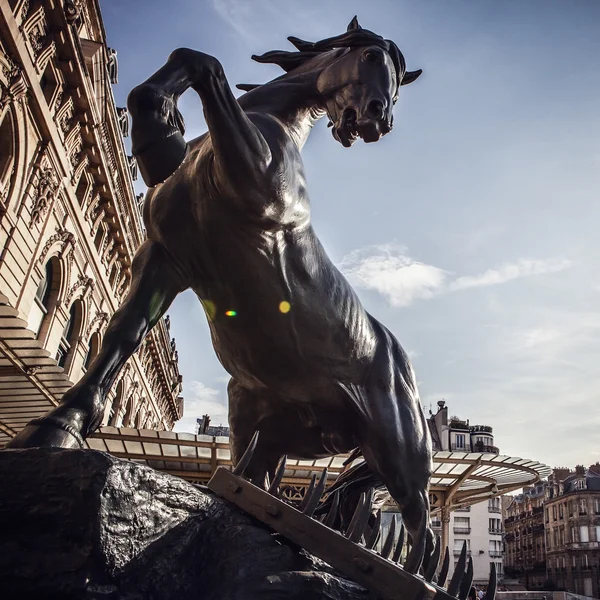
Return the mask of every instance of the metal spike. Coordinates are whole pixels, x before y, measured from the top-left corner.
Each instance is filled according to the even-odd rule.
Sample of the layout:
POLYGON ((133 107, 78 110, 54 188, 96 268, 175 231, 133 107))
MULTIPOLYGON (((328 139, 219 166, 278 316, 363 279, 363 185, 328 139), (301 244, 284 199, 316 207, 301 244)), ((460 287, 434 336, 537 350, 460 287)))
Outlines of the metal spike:
POLYGON ((355 527, 357 522, 360 518, 362 511, 366 501, 366 496, 365 492, 362 492, 354 512, 349 525, 344 533, 348 538, 349 533, 353 531, 355 527))
POLYGON ((450 558, 449 553, 449 549, 450 548, 446 547, 444 557, 440 571, 437 580, 437 584, 442 587, 445 586, 448 573, 449 569, 450 558))
POLYGON ((307 505, 309 500, 313 493, 315 487, 316 481, 316 474, 313 474, 308 488, 306 491, 304 496, 298 508, 302 513, 307 505))
POLYGON ((465 575, 462 582, 458 596, 459 600, 466 600, 472 585, 473 577, 473 564, 472 557, 469 557, 467 568, 465 575))
POLYGON ((352 542, 358 543, 362 537, 372 511, 372 505, 374 493, 374 489, 370 488, 365 500, 361 513, 355 524, 353 529, 348 530, 347 536, 352 542))
POLYGON ((324 491, 327 479, 327 469, 324 467, 321 477, 312 494, 308 500, 307 499, 306 505, 303 511, 307 516, 312 516, 319 503, 324 491))
POLYGON ((454 572, 449 585, 447 591, 450 596, 456 596, 459 590, 461 582, 465 573, 466 560, 467 552, 466 540, 463 544, 463 547, 457 563, 455 567, 454 572))
POLYGON ((370 534, 369 538, 365 540, 365 545, 367 549, 373 549, 377 542, 380 536, 381 514, 381 509, 379 509, 376 514, 375 523, 370 534))
POLYGON ((430 557, 429 563, 424 576, 426 581, 430 582, 432 581, 438 566, 441 554, 441 541, 440 536, 436 536, 436 541, 434 549, 430 557))
POLYGON ((420 523, 419 528, 413 540, 413 545, 408 555, 403 568, 410 573, 417 573, 422 564, 425 550, 426 542, 427 519, 428 513, 424 510, 420 523))
POLYGON ((339 507, 339 491, 336 491, 333 496, 331 506, 324 521, 324 525, 332 529, 336 521, 338 511, 339 507))
POLYGON ((490 576, 488 586, 483 600, 495 600, 496 593, 497 587, 497 574, 496 570, 495 563, 491 563, 490 576))
POLYGON ((400 559, 404 544, 405 530, 404 526, 401 522, 400 529, 399 538, 394 551, 392 558, 393 562, 397 563, 400 559))
POLYGON ((242 456, 240 460, 232 472, 235 475, 241 477, 246 469, 252 458, 254 452, 256 448, 259 436, 259 431, 257 430, 254 434, 246 450, 242 456))
POLYGON ((394 516, 391 523, 390 528, 384 543, 381 553, 382 558, 387 559, 392 549, 395 533, 397 523, 396 522, 396 516, 394 516))
POLYGON ((278 489, 283 477, 285 471, 286 465, 287 455, 284 455, 280 460, 272 482, 271 483, 268 489, 268 493, 275 496, 278 496, 278 489))
MULTIPOLYGON (((359 449, 361 448, 355 448, 351 453, 344 461, 343 463, 343 467, 345 467, 349 465, 357 459, 362 453, 363 452, 359 449)), ((329 121, 328 126, 329 127, 333 126, 333 122, 329 121)))

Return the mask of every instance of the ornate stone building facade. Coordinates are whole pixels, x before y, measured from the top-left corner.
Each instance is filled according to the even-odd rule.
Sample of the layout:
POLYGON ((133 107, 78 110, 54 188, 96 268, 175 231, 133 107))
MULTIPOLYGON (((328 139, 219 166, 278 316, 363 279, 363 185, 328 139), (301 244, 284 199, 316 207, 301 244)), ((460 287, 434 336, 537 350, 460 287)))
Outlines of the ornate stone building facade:
POLYGON ((587 469, 582 466, 577 466, 574 472, 567 472, 566 478, 564 469, 555 471, 549 479, 544 507, 544 520, 546 539, 547 569, 548 577, 558 588, 591 597, 600 598, 600 464, 596 463, 587 469))
MULTIPOLYGON (((117 78, 116 53, 106 47, 104 29, 96 0, 7 0, 0 3, 0 444, 4 443, 32 419, 57 404, 63 392, 78 380, 97 354, 108 321, 128 290, 132 257, 145 236, 132 180, 136 173, 136 164, 126 153, 122 135, 128 135, 129 124, 126 109, 115 108, 111 85, 117 78)), ((111 393, 103 423, 124 426, 169 429, 182 416, 181 379, 177 365, 177 353, 166 318, 158 324, 126 366, 111 393)))
POLYGON ((544 503, 547 483, 542 482, 534 486, 525 488, 522 494, 512 497, 505 513, 505 573, 508 577, 518 579, 529 590, 544 589, 547 580, 544 517, 544 503))
POLYGON ((506 535, 505 539, 507 571, 529 589, 558 589, 596 598, 600 598, 600 463, 587 468, 577 466, 574 471, 567 469, 555 469, 547 481, 527 490, 521 495, 516 497, 508 509, 505 521, 506 535))

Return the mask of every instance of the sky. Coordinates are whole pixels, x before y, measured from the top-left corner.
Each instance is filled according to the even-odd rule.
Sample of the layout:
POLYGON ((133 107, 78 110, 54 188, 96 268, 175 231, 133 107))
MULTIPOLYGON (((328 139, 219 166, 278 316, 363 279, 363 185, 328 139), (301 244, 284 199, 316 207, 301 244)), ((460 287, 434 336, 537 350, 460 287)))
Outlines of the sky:
MULTIPOLYGON (((452 415, 494 427, 495 442, 502 453, 538 460, 551 466, 588 465, 600 460, 600 105, 600 3, 595 0, 427 0, 251 0, 127 0, 100 0, 108 44, 118 51, 119 83, 112 88, 118 105, 124 105, 128 91, 156 71, 176 47, 187 46, 210 54, 221 60, 230 83, 263 83, 281 74, 277 66, 254 63, 249 56, 276 49, 292 49, 285 37, 292 35, 312 41, 342 33, 355 13, 364 27, 395 41, 403 52, 409 70, 424 69, 416 83, 403 87, 395 110, 394 131, 376 144, 357 143, 348 150, 334 141, 322 120, 303 149, 314 228, 332 259, 351 281, 368 311, 392 331, 412 357, 426 414, 444 398, 452 415)), ((210 413, 214 425, 227 422, 226 374, 214 355, 203 311, 193 292, 180 294, 169 311, 183 375, 185 413, 174 429, 194 433, 196 418, 210 413)), ((199 97, 191 90, 179 100, 189 139, 206 131, 199 97)), ((145 190, 141 179, 135 189, 145 190)))

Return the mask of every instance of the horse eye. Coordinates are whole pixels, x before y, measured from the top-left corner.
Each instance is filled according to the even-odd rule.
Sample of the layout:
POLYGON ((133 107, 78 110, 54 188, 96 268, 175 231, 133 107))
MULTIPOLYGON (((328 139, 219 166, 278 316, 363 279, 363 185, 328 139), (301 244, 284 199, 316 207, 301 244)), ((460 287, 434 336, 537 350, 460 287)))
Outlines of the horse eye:
POLYGON ((375 50, 371 49, 367 50, 366 50, 363 56, 364 60, 368 61, 369 62, 379 62, 381 59, 381 53, 375 50))

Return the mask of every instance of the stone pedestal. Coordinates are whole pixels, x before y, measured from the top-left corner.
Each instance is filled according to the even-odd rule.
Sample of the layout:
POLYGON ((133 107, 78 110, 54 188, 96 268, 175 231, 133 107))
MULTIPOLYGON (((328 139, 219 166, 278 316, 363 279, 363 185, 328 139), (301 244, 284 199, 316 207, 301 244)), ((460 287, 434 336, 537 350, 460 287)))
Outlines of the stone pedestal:
POLYGON ((132 600, 236 600, 277 599, 293 600, 332 599, 366 600, 370 595, 359 586, 339 576, 326 565, 283 539, 221 499, 180 479, 143 466, 91 450, 29 449, 0 451, 0 596, 3 600, 33 598, 132 600))

